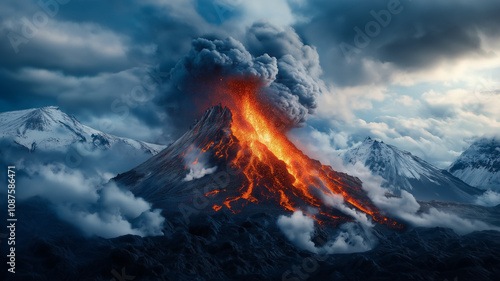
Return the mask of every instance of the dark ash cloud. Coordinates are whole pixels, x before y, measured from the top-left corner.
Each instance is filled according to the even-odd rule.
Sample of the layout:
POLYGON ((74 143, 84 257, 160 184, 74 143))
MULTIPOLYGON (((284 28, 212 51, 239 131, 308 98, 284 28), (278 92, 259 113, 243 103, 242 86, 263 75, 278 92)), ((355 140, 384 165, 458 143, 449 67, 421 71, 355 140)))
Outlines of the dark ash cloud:
MULTIPOLYGON (((319 76, 321 72, 318 55, 315 49, 303 43, 293 29, 282 29, 265 22, 260 22, 253 25, 246 34, 248 49, 242 43, 231 37, 223 40, 200 38, 193 40, 191 50, 171 71, 171 80, 163 102, 178 109, 177 113, 182 119, 191 121, 202 110, 207 108, 198 108, 190 112, 186 112, 185 108, 193 108, 193 101, 196 105, 198 100, 205 100, 210 93, 211 85, 215 84, 222 78, 234 76, 247 76, 259 79, 263 85, 262 93, 273 106, 275 113, 287 128, 299 126, 306 120, 308 114, 312 114, 317 105, 315 100, 321 91, 319 76)), ((210 101, 215 104, 224 101, 210 101)))

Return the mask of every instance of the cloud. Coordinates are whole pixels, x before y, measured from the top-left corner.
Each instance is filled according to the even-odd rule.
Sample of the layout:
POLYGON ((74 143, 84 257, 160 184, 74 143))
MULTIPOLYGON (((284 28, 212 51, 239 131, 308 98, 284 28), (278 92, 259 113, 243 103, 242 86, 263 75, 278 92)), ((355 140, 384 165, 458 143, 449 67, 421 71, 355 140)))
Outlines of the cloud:
POLYGON ((329 254, 342 254, 364 252, 368 251, 374 248, 377 242, 376 238, 372 234, 370 229, 365 227, 360 227, 359 225, 352 223, 346 223, 341 225, 339 231, 338 236, 331 241, 327 242, 319 251, 324 251, 329 254))
POLYGON ((326 253, 331 254, 363 252, 370 250, 375 246, 376 240, 368 228, 360 226, 354 223, 346 223, 340 226, 336 233, 330 238, 333 238, 318 248, 312 240, 312 236, 314 232, 314 220, 300 211, 295 211, 290 217, 282 215, 277 219, 277 225, 284 234, 286 238, 298 248, 312 252, 322 254, 326 253))
POLYGON ((289 217, 283 215, 278 218, 277 222, 278 226, 285 235, 296 247, 316 253, 317 251, 314 243, 311 239, 312 234, 314 231, 314 220, 306 215, 303 214, 302 211, 296 211, 289 217))
POLYGON ((0 35, 10 38, 14 34, 18 36, 24 36, 23 30, 31 28, 33 33, 25 43, 11 45, 7 39, 4 44, 0 44, 0 48, 6 53, 11 53, 13 56, 4 56, 1 60, 3 67, 13 71, 22 65, 50 70, 64 70, 65 73, 73 75, 93 75, 104 71, 113 72, 122 70, 133 66, 131 47, 136 53, 132 56, 145 57, 153 55, 155 50, 155 45, 135 47, 128 36, 109 29, 94 23, 65 21, 50 19, 46 25, 37 28, 27 14, 22 21, 11 18, 4 19, 3 26, 0 30, 0 35), (17 51, 13 50, 14 46, 17 51))
POLYGON ((480 196, 476 199, 475 204, 490 207, 496 206, 500 204, 500 193, 490 190, 488 190, 485 192, 480 196))
POLYGON ((19 192, 19 199, 23 201, 36 196, 49 200, 53 205, 59 217, 78 228, 87 235, 96 235, 106 238, 111 238, 128 234, 144 236, 153 236, 162 235, 164 218, 160 214, 158 210, 152 210, 151 205, 141 198, 137 198, 129 191, 122 190, 113 183, 105 183, 107 180, 105 175, 96 175, 89 177, 79 170, 72 170, 61 164, 47 164, 23 167, 27 172, 27 177, 19 178, 19 183, 27 188, 19 192))
POLYGON ((293 12, 297 15, 308 19, 295 25, 302 37, 318 46, 318 51, 326 63, 322 66, 334 82, 341 85, 358 85, 384 81, 400 72, 412 73, 424 70, 428 71, 439 65, 453 69, 452 65, 458 65, 461 60, 467 57, 485 61, 495 56, 490 47, 499 35, 494 26, 498 25, 498 18, 494 16, 500 11, 500 4, 486 0, 477 2, 460 1, 456 3, 421 1, 417 2, 403 1, 359 2, 314 0, 301 5, 292 5, 293 12), (388 10, 391 3, 398 6, 401 11, 397 13, 392 13, 386 23, 379 25, 379 32, 373 37, 366 36, 368 43, 347 61, 340 48, 341 42, 355 46, 356 28, 366 34, 366 26, 371 22, 381 22, 373 15, 388 10), (367 68, 366 61, 371 61, 380 66, 388 64, 392 67, 388 69, 380 68, 376 76, 367 68))
POLYGON ((340 195, 334 194, 336 195, 328 195, 322 194, 324 203, 329 206, 335 208, 343 213, 352 217, 359 223, 364 226, 369 227, 373 227, 372 223, 366 215, 366 214, 359 212, 356 210, 346 206, 344 203, 344 197, 340 195))
POLYGON ((214 173, 217 169, 217 166, 209 167, 209 162, 208 164, 209 159, 207 155, 200 149, 191 145, 183 159, 183 162, 189 170, 188 174, 184 177, 183 181, 191 181, 195 179, 200 179, 206 175, 214 173))
POLYGON ((478 219, 467 219, 461 218, 459 214, 439 210, 431 206, 427 211, 422 211, 420 205, 414 197, 407 191, 401 191, 401 197, 389 197, 385 194, 389 191, 382 187, 383 180, 380 176, 372 174, 368 168, 359 163, 347 169, 348 173, 361 179, 363 183, 363 188, 376 206, 391 216, 404 221, 415 227, 445 227, 454 230, 457 234, 464 235, 475 231, 488 230, 500 230, 499 227, 493 226, 478 219))
MULTIPOLYGON (((1 139, 0 143, 3 148, 0 154, 0 163, 5 166, 14 164, 18 170, 17 178, 18 184, 25 187, 17 191, 17 195, 20 202, 38 197, 50 202, 50 208, 62 219, 73 225, 87 235, 96 235, 108 238, 128 234, 144 236, 155 235, 162 235, 164 219, 158 211, 151 209, 151 205, 141 198, 135 197, 130 191, 122 189, 109 180, 117 174, 128 170, 148 159, 150 155, 140 150, 132 149, 129 145, 117 143, 109 149, 80 144, 69 147, 62 147, 56 151, 46 151, 38 150, 34 153, 18 146, 9 139, 1 139)), ((49 208, 47 205, 41 208, 49 208)))

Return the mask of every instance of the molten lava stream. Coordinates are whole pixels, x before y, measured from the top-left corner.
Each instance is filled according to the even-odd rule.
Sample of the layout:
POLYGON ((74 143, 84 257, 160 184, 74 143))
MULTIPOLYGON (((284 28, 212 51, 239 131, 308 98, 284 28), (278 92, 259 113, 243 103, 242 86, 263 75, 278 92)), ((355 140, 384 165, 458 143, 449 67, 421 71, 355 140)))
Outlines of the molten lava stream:
MULTIPOLYGON (((228 198, 223 204, 231 210, 231 203, 243 199, 253 202, 258 202, 257 196, 267 196, 260 194, 254 194, 254 189, 259 185, 279 198, 280 205, 286 209, 292 211, 296 209, 295 198, 299 198, 313 207, 321 209, 325 206, 322 199, 336 194, 342 196, 346 202, 363 212, 369 215, 377 222, 396 226, 396 222, 380 215, 376 207, 368 202, 363 202, 352 197, 349 193, 353 188, 342 183, 331 167, 322 165, 317 161, 311 159, 302 152, 287 138, 285 134, 275 126, 273 112, 265 102, 259 98, 259 83, 253 79, 234 79, 227 82, 218 92, 222 101, 231 110, 232 116, 231 130, 242 148, 231 164, 241 170, 247 182, 240 188, 241 196, 228 198), (291 186, 286 185, 286 179, 266 181, 270 177, 280 177, 270 163, 271 159, 269 152, 276 158, 286 163, 286 169, 294 178, 291 186), (250 150, 249 157, 245 150, 250 150)), ((323 215, 333 218, 335 217, 322 210, 323 215)), ((222 206, 214 206, 214 210, 219 210, 222 206)))

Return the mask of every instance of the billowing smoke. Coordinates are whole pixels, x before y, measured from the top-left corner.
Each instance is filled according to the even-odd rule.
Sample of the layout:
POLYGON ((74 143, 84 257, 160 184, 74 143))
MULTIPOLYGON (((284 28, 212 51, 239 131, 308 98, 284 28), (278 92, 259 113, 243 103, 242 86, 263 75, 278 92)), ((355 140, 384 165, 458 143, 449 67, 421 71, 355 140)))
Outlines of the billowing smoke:
POLYGON ((182 181, 190 181, 204 177, 206 175, 214 173, 217 169, 217 166, 210 167, 208 161, 209 160, 207 154, 203 153, 201 149, 197 148, 198 147, 191 146, 189 150, 184 157, 183 161, 186 166, 189 170, 188 174, 186 176, 182 181))
POLYGON ((304 215, 302 211, 296 211, 289 217, 283 215, 278 218, 277 225, 285 235, 289 241, 293 243, 296 247, 313 252, 318 252, 312 239, 312 234, 314 231, 314 220, 308 216, 304 215))
POLYGON ((351 223, 346 223, 340 226, 337 233, 331 237, 322 247, 316 246, 312 239, 315 228, 313 219, 305 214, 301 211, 296 211, 290 216, 281 216, 278 218, 277 225, 287 238, 291 242, 297 247, 315 253, 326 254, 351 253, 362 252, 370 250, 376 245, 377 241, 371 232, 370 228, 361 224, 351 223))
POLYGON ((248 48, 241 42, 233 38, 227 38, 222 40, 200 38, 193 40, 190 52, 182 59, 176 65, 170 72, 171 77, 164 102, 170 111, 170 117, 181 124, 187 120, 192 120, 208 106, 225 102, 217 99, 216 91, 225 78, 238 77, 257 78, 263 87, 260 94, 264 100, 271 105, 271 109, 285 129, 300 126, 306 119, 308 114, 312 114, 317 106, 316 100, 321 91, 321 87, 319 58, 315 48, 304 44, 292 28, 282 29, 265 22, 260 22, 253 25, 247 32, 245 38, 248 48))

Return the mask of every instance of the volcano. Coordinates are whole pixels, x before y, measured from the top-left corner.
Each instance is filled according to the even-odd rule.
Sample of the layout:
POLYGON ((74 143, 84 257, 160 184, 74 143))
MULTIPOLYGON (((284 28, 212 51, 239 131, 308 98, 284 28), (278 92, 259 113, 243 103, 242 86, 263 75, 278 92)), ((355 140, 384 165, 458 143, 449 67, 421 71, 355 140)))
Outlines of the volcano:
MULTIPOLYGON (((409 227, 408 231, 400 231, 404 226, 388 217, 374 205, 363 189, 360 179, 339 172, 308 157, 286 138, 287 126, 259 92, 259 85, 247 80, 225 81, 212 104, 205 104, 208 108, 199 120, 178 140, 139 166, 114 178, 116 182, 161 209, 165 220, 162 236, 142 237, 135 235, 127 235, 111 239, 81 236, 78 231, 52 213, 41 197, 22 202, 18 238, 19 280, 388 280, 452 280, 457 276, 466 280, 497 280, 500 246, 499 231, 483 231, 461 236, 448 229, 409 227), (298 209, 308 216, 301 219, 313 224, 313 229, 306 229, 311 248, 299 247, 279 221, 291 221, 298 209), (361 222, 363 216, 375 222, 369 232, 364 231, 366 225, 361 222), (323 255, 321 251, 338 243, 342 247, 323 255)), ((422 206, 422 212, 435 208, 459 210, 464 217, 482 218, 486 215, 498 224, 499 209, 463 204, 431 201, 422 206)), ((299 224, 297 234, 303 234, 304 224, 299 224)))
POLYGON ((356 216, 364 214, 376 222, 396 229, 404 226, 385 216, 371 201, 363 189, 360 180, 344 173, 335 172, 332 168, 310 158, 297 148, 287 137, 279 116, 262 95, 259 83, 251 79, 228 79, 217 88, 216 100, 224 102, 208 109, 197 123, 181 137, 166 149, 131 171, 119 175, 113 180, 127 187, 135 194, 152 203, 154 207, 168 210, 188 204, 206 212, 217 212, 222 209, 235 213, 254 208, 266 208, 291 212, 300 209, 321 224, 338 225, 345 222, 354 221, 356 216), (193 178, 194 169, 205 172, 201 176, 193 178), (199 204, 200 199, 208 204, 199 204))

